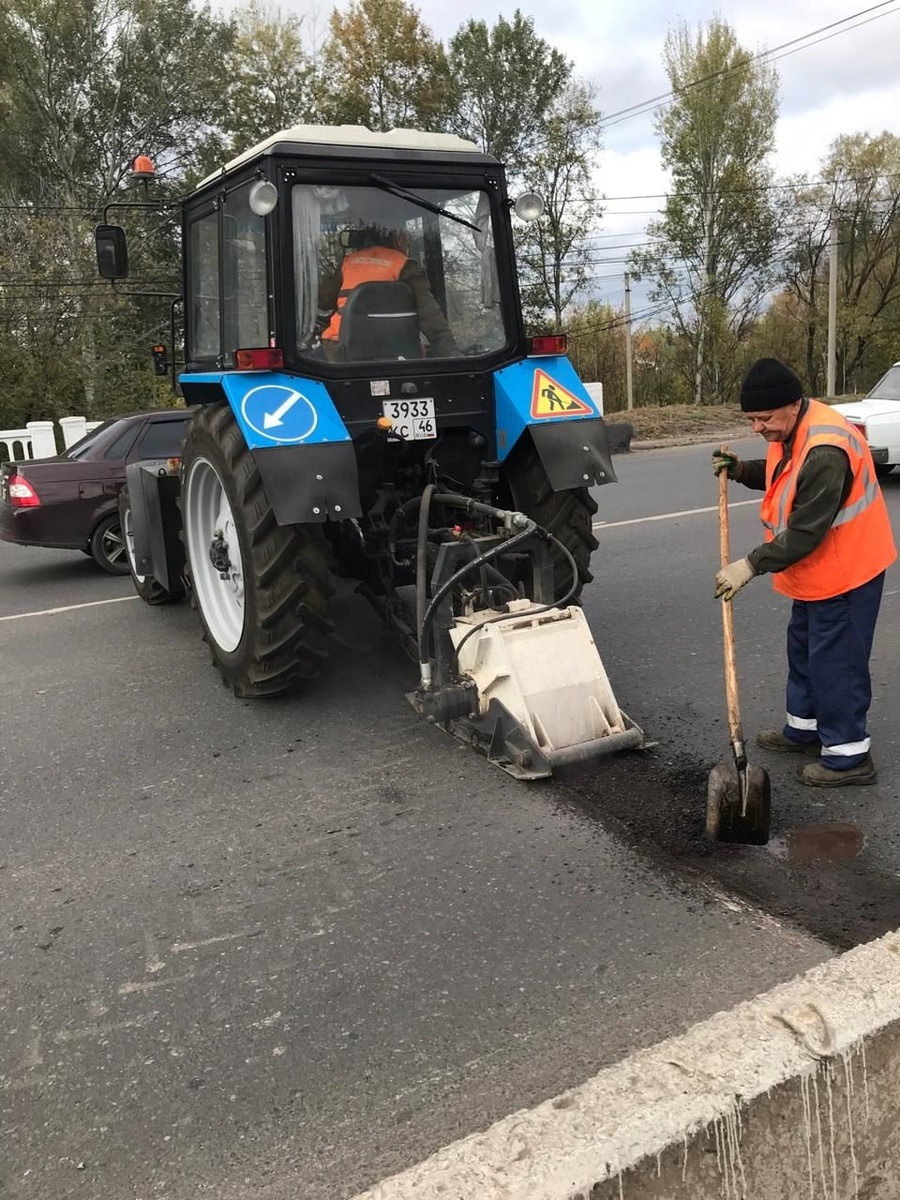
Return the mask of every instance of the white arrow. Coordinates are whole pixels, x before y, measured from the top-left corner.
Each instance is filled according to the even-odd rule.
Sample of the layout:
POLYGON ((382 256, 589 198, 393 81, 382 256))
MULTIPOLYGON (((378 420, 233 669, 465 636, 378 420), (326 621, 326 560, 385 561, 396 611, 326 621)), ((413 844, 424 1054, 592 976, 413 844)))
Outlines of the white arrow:
POLYGON ((283 424, 283 419, 290 410, 299 400, 304 399, 299 392, 295 391, 290 393, 287 399, 272 413, 266 412, 263 418, 263 428, 266 430, 283 424))

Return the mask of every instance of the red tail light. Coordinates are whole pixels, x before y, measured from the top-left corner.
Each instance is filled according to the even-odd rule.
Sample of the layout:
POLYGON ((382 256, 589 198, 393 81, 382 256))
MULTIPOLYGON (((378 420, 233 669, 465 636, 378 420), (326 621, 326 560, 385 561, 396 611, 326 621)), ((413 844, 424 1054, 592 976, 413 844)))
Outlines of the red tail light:
POLYGON ((240 370, 258 370, 263 369, 274 370, 283 368, 284 364, 283 352, 280 348, 272 347, 264 348, 240 349, 235 352, 235 367, 240 370))
POLYGON ((530 355, 565 355, 567 351, 567 334, 562 334, 534 336, 530 340, 530 355))
POLYGON ((867 428, 865 424, 852 421, 850 423, 854 428, 858 430, 863 437, 867 439, 867 428))
POLYGON ((11 507, 15 508, 36 507, 40 506, 40 500, 30 483, 22 476, 18 474, 12 474, 9 479, 8 486, 8 496, 11 507))

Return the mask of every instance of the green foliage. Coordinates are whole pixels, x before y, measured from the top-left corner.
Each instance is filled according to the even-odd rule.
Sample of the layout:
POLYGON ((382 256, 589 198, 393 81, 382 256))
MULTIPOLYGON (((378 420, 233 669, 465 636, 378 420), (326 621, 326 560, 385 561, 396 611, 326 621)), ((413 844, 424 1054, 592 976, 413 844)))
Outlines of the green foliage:
MULTIPOLYGON (((169 302, 165 297, 132 299, 116 294, 97 274, 91 230, 107 202, 143 198, 127 188, 131 161, 136 153, 149 153, 171 177, 183 161, 198 161, 215 141, 215 124, 222 115, 221 65, 233 45, 233 26, 184 0, 14 0, 0 15, 0 37, 6 50, 0 66, 0 104, 10 117, 0 136, 0 338, 6 370, 0 405, 0 424, 20 425, 24 420, 79 413, 94 419, 125 408, 152 407, 160 401, 148 359, 149 344, 168 337, 169 302)), ((179 290, 175 233, 171 221, 134 216, 129 225, 134 270, 128 287, 171 292, 179 290)), ((164 177, 153 198, 165 199, 169 191, 164 177)))
POLYGON ((747 335, 773 279, 773 258, 778 230, 767 157, 773 148, 777 108, 777 77, 771 66, 752 62, 727 23, 716 18, 695 33, 682 22, 667 36, 664 57, 675 100, 656 118, 664 165, 673 180, 662 218, 647 229, 655 245, 633 256, 634 274, 653 280, 652 298, 670 306, 677 330, 693 345, 691 361, 685 366, 692 376, 696 402, 719 402, 732 393, 739 377, 738 348, 747 335))
POLYGON ((572 67, 562 54, 536 33, 533 20, 517 9, 509 22, 502 15, 490 29, 485 21, 472 19, 458 29, 450 40, 448 58, 453 87, 453 111, 448 125, 452 131, 477 143, 487 152, 502 160, 513 175, 521 170, 532 154, 536 132, 544 127, 548 115, 569 81, 572 67))
POLYGON ((578 81, 569 84, 552 106, 542 128, 540 140, 521 171, 524 188, 541 194, 546 209, 539 220, 517 227, 516 238, 522 281, 522 297, 527 319, 533 324, 545 323, 547 316, 557 330, 562 326, 564 313, 575 297, 587 288, 592 267, 587 236, 598 221, 602 210, 592 182, 592 169, 600 143, 600 118, 592 85, 578 81))
POLYGON ((353 0, 345 12, 334 8, 330 18, 330 37, 324 48, 324 113, 334 123, 361 124, 375 131, 386 131, 403 126, 436 131, 444 127, 450 102, 450 80, 444 49, 423 24, 417 9, 405 0, 353 0))
POLYGON ((238 13, 235 41, 224 74, 229 80, 226 124, 228 132, 229 153, 234 156, 279 130, 301 123, 313 123, 319 119, 319 81, 313 60, 304 43, 303 30, 304 19, 282 13, 258 0, 252 0, 250 6, 238 13))
POLYGON ((900 138, 886 131, 880 135, 858 134, 837 138, 820 166, 819 177, 828 182, 812 185, 805 179, 795 180, 785 218, 791 246, 784 263, 783 282, 794 307, 788 308, 800 333, 798 359, 812 393, 819 395, 825 391, 830 227, 834 218, 838 226, 838 299, 836 348, 837 392, 866 392, 897 357, 897 333, 900 328, 900 138))

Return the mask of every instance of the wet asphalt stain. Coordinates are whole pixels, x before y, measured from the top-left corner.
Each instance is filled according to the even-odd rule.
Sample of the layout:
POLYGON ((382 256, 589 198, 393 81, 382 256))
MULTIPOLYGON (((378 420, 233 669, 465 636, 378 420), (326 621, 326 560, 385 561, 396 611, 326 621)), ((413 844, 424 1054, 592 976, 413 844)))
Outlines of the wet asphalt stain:
POLYGON ((682 760, 671 754, 654 750, 617 755, 589 771, 572 770, 554 787, 559 802, 599 821, 646 857, 677 876, 711 881, 780 921, 794 925, 841 951, 900 927, 900 878, 878 869, 867 855, 862 832, 849 823, 837 822, 773 829, 772 840, 764 847, 711 843, 704 832, 708 774, 713 765, 682 760))

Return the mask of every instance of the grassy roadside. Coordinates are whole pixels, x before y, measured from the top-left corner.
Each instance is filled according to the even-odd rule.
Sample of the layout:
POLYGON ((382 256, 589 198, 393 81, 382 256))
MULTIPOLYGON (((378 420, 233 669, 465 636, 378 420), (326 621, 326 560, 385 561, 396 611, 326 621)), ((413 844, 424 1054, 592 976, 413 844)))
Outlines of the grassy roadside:
POLYGON ((738 405, 697 406, 693 405, 672 405, 665 407, 636 408, 630 411, 606 412, 606 420, 610 422, 630 422, 634 429, 634 440, 639 441, 709 435, 712 439, 724 431, 742 431, 747 422, 738 405))
MULTIPOLYGON (((630 422, 634 428, 634 441, 683 438, 701 438, 706 435, 713 439, 722 434, 748 433, 746 418, 738 404, 701 406, 695 405, 674 405, 662 407, 635 408, 631 411, 606 412, 606 419, 611 422, 630 422)), ((825 404, 844 403, 861 398, 853 395, 846 395, 832 398, 822 398, 825 404)))

